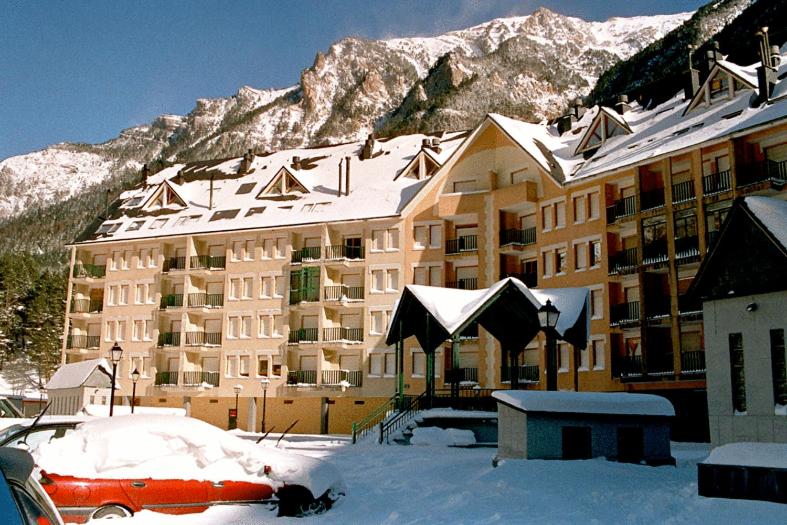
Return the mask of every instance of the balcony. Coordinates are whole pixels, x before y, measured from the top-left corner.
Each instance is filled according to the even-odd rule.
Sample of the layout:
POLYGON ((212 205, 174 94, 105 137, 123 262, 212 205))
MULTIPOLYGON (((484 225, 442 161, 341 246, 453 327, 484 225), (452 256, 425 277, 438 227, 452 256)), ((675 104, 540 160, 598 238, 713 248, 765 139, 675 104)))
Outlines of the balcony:
POLYGON ((671 314, 671 302, 669 297, 659 297, 657 298, 649 297, 646 301, 646 316, 648 320, 659 320, 669 318, 671 314))
POLYGON ((674 375, 674 369, 673 356, 672 351, 668 353, 662 354, 649 355, 646 364, 646 375, 651 376, 669 376, 674 375))
POLYGON ((186 264, 186 257, 169 257, 165 259, 163 267, 163 272, 167 272, 175 270, 185 270, 186 264))
POLYGON ((222 336, 221 332, 211 332, 211 333, 199 331, 185 332, 185 346, 220 346, 222 343, 222 336))
POLYGON ((666 239, 659 239, 651 242, 643 246, 643 264, 646 265, 660 264, 668 261, 668 252, 666 239))
POLYGON ((67 349, 79 349, 98 348, 100 345, 100 336, 80 335, 68 335, 67 340, 67 349))
POLYGON ((536 227, 529 227, 531 228, 519 229, 505 229, 500 232, 500 246, 512 245, 517 246, 525 246, 537 243, 536 242, 536 227))
POLYGON ((705 352, 701 350, 693 351, 681 352, 681 375, 702 375, 706 373, 705 352))
POLYGON ((296 289, 291 289, 289 297, 289 304, 297 304, 301 302, 315 302, 319 301, 319 289, 315 287, 316 288, 296 289))
POLYGON ((73 278, 103 278, 106 274, 106 266, 104 265, 85 264, 77 262, 73 269, 73 278))
POLYGON ((609 267, 608 272, 610 275, 621 274, 627 274, 635 272, 639 266, 639 251, 636 247, 622 250, 609 257, 609 267))
POLYGON ((323 328, 323 342, 350 342, 354 343, 363 341, 363 328, 334 327, 323 328))
POLYGON ((206 386, 219 387, 219 378, 220 376, 218 371, 184 371, 182 383, 185 386, 206 386))
POLYGON ((287 385, 293 386, 302 385, 317 385, 317 370, 298 370, 296 371, 288 371, 287 376, 287 385))
POLYGON ((301 263, 305 261, 319 260, 321 257, 321 247, 317 246, 318 247, 304 247, 299 250, 293 250, 291 256, 291 262, 294 264, 301 263))
POLYGON ((179 308, 183 306, 184 294, 170 294, 168 295, 162 295, 160 302, 160 309, 164 310, 172 308, 179 308))
MULTIPOLYGON (((326 246, 325 256, 326 260, 330 260, 334 261, 339 260, 363 260, 365 257, 365 249, 361 246, 337 245, 326 246)), ((319 255, 317 255, 316 259, 319 259, 319 255)))
POLYGON ((778 161, 766 160, 741 166, 737 171, 737 186, 741 187, 762 182, 769 181, 781 185, 787 183, 787 160, 778 161))
POLYGON ((188 306, 191 308, 219 308, 224 306, 224 294, 215 294, 203 293, 188 293, 188 306))
POLYGON ((159 333, 157 347, 163 347, 170 346, 179 347, 181 343, 181 332, 163 332, 159 333))
POLYGON ((71 313, 100 313, 103 309, 103 297, 97 297, 95 298, 90 298, 72 299, 71 304, 71 313))
POLYGON ((324 287, 324 297, 326 301, 360 301, 364 299, 364 286, 333 285, 324 287))
POLYGON ((646 191, 640 193, 641 210, 645 211, 663 207, 665 203, 664 192, 664 187, 652 190, 646 191))
POLYGON ((307 343, 314 343, 318 341, 318 328, 299 328, 301 329, 290 330, 288 338, 288 343, 292 344, 307 343))
POLYGON ((156 373, 154 382, 155 386, 175 386, 178 384, 179 372, 177 371, 164 371, 162 372, 158 372, 156 373))
POLYGON ((695 190, 693 181, 689 180, 689 181, 680 182, 672 185, 672 200, 673 204, 691 201, 695 199, 695 190))
POLYGON ((636 378, 641 377, 645 374, 644 363, 643 359, 641 355, 634 355, 632 356, 622 356, 618 358, 618 371, 621 378, 636 378))
POLYGON ((700 258, 698 236, 694 235, 695 236, 687 236, 679 238, 675 238, 674 242, 675 246, 676 262, 678 264, 687 264, 693 262, 698 262, 700 258))
POLYGON ((505 272, 501 275, 501 279, 512 277, 517 279, 523 282, 528 288, 533 288, 537 287, 537 273, 535 272, 524 273, 510 272, 505 272))
MULTIPOLYGON (((362 371, 356 370, 322 370, 322 385, 339 386, 343 386, 358 387, 362 386, 362 379, 363 375, 362 371)), ((289 382, 289 375, 288 377, 288 384, 289 382)))
POLYGON ((697 319, 702 319, 703 315, 703 308, 702 303, 694 298, 687 295, 680 295, 678 298, 678 306, 680 318, 697 319))
POLYGON ((468 290, 478 290, 478 278, 472 277, 474 278, 467 278, 459 279, 456 281, 447 281, 444 286, 447 288, 461 289, 468 290))
POLYGON ((640 323, 640 301, 633 301, 610 306, 610 325, 630 325, 640 323))
POLYGON ((619 200, 607 208, 607 223, 612 224, 622 218, 632 216, 637 213, 636 198, 635 196, 630 196, 619 200))
POLYGON ((703 194, 706 196, 713 195, 731 190, 732 189, 730 170, 725 170, 717 173, 710 174, 703 177, 703 194))
POLYGON ((536 364, 532 365, 522 365, 515 367, 505 366, 501 368, 501 382, 511 382, 512 377, 516 377, 518 383, 538 383, 540 378, 539 371, 539 365, 536 364))
POLYGON ((459 368, 455 369, 445 369, 445 384, 456 382, 463 383, 478 383, 478 368, 459 368))
POLYGON ((461 236, 455 239, 447 239, 445 251, 446 254, 457 254, 465 252, 477 251, 478 244, 477 243, 477 235, 468 235, 464 236, 461 236))
POLYGON ((226 256, 195 255, 190 257, 190 268, 193 270, 222 270, 226 268, 226 256))

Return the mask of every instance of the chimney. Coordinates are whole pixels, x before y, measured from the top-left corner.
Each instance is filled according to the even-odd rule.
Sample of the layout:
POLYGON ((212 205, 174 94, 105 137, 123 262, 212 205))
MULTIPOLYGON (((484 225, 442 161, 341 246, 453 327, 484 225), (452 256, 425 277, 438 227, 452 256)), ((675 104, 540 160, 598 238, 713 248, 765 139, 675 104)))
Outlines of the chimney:
POLYGON ((345 178, 346 176, 345 185, 345 195, 349 195, 350 187, 350 167, 351 157, 347 156, 346 158, 345 156, 345 178))
POLYGON ((174 179, 174 182, 179 185, 183 183, 184 178, 183 174, 183 170, 182 169, 178 171, 178 172, 174 179))
POLYGON ((341 158, 338 164, 338 187, 337 196, 341 198, 342 192, 342 161, 341 158))
POLYGON ((700 73, 698 69, 693 68, 692 57, 692 53, 695 47, 689 43, 688 48, 688 61, 689 67, 688 67, 686 83, 684 89, 684 98, 688 100, 692 99, 697 92, 700 86, 700 73))
POLYGON ((209 210, 212 210, 213 206, 213 202, 214 182, 214 176, 215 175, 211 174, 209 184, 209 210))
POLYGON ((299 156, 293 156, 292 161, 292 167, 296 170, 300 170, 301 168, 301 157, 299 156))
MULTIPOLYGON (((768 32, 768 27, 763 27, 756 34, 760 39, 760 51, 761 65, 757 68, 758 86, 758 96, 756 100, 756 104, 760 104, 769 100, 773 92, 773 90, 778 80, 776 66, 780 58, 774 60, 773 51, 769 43, 768 32)), ((778 58, 778 46, 775 51, 778 58)))
POLYGON ((581 119, 585 112, 585 108, 583 106, 583 101, 581 97, 577 97, 572 103, 572 111, 575 119, 577 120, 581 119))
POLYGON ((720 47, 718 41, 714 40, 711 44, 711 49, 706 50, 706 59, 707 73, 709 74, 715 63, 724 58, 720 51, 720 47))
POLYGON ((781 55, 779 47, 777 45, 773 45, 770 47, 771 53, 770 52, 771 64, 772 67, 777 68, 781 63, 781 55))
POLYGON ((252 149, 248 149, 244 155, 241 161, 238 171, 239 174, 246 174, 250 169, 254 156, 252 152, 252 149))
POLYGON ((373 134, 369 134, 365 142, 361 152, 361 157, 360 155, 361 160, 366 160, 371 158, 374 152, 375 140, 373 134))
POLYGON ((557 123, 557 128, 558 132, 561 136, 565 133, 570 131, 576 119, 573 113, 569 113, 558 118, 557 123))
POLYGON ((439 137, 433 137, 431 142, 431 146, 434 151, 439 154, 442 150, 440 144, 441 146, 441 141, 439 137))
POLYGON ((429 137, 422 139, 422 149, 430 148, 431 146, 431 141, 429 137))
POLYGON ((631 108, 628 102, 629 102, 628 96, 624 94, 618 95, 617 101, 615 107, 616 112, 622 115, 631 110, 631 108))
POLYGON ((147 163, 144 163, 142 169, 142 181, 144 186, 148 186, 148 179, 150 175, 150 169, 147 163))

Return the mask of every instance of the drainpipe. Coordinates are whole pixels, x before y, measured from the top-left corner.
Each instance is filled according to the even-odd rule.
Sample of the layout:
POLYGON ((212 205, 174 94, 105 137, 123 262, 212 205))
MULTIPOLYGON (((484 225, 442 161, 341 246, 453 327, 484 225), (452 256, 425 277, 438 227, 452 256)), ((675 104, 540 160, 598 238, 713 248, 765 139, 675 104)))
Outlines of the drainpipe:
POLYGON ((214 176, 212 173, 210 177, 209 196, 209 210, 212 210, 213 204, 214 181, 214 176))

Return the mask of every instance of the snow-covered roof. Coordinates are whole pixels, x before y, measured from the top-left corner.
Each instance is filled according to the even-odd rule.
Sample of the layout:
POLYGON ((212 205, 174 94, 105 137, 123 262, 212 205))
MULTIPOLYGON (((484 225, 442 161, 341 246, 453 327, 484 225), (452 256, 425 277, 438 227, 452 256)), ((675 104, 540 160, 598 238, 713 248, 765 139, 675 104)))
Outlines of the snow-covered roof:
POLYGON ((653 416, 675 416, 674 407, 665 397, 649 394, 590 392, 545 391, 500 390, 493 392, 492 396, 499 401, 513 407, 526 412, 547 412, 593 414, 636 415, 653 416))
POLYGON ((702 462, 707 464, 764 467, 787 469, 787 443, 737 442, 739 443, 731 443, 714 448, 708 457, 702 462))
POLYGON ((763 196, 749 196, 744 198, 744 203, 749 210, 781 245, 783 250, 787 251, 787 201, 763 196))
POLYGON ((46 390, 76 388, 82 386, 85 382, 96 369, 100 368, 111 377, 111 367, 105 358, 99 358, 62 365, 55 373, 46 385, 46 390))

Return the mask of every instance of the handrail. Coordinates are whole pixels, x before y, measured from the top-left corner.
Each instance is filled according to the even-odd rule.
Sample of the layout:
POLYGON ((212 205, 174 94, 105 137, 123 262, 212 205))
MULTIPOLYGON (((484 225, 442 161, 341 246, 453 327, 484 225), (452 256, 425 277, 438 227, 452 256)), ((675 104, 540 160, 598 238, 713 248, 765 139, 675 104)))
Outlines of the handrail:
POLYGON ((405 410, 400 409, 399 413, 387 421, 381 421, 379 424, 379 443, 382 444, 392 432, 404 425, 414 414, 422 410, 424 402, 427 398, 427 390, 425 392, 414 398, 413 397, 405 410))
POLYGON ((377 424, 389 416, 395 410, 396 404, 397 396, 393 396, 379 406, 366 416, 359 421, 352 423, 352 443, 355 444, 359 438, 364 436, 377 426, 377 424))

